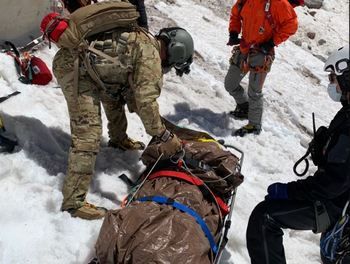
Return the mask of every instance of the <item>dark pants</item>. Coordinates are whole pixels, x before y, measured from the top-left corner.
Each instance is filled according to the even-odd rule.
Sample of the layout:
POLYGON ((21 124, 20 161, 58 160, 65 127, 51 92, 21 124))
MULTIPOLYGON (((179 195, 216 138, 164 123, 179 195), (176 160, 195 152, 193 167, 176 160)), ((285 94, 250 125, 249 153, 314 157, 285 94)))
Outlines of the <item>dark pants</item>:
MULTIPOLYGON (((287 228, 295 230, 317 230, 316 223, 315 208, 312 202, 306 201, 271 200, 270 200, 262 202, 256 206, 251 215, 249 221, 246 234, 248 251, 251 259, 252 264, 286 264, 283 242, 283 231, 281 230, 287 228)), ((335 223, 340 215, 338 211, 329 210, 328 214, 331 226, 335 223)))

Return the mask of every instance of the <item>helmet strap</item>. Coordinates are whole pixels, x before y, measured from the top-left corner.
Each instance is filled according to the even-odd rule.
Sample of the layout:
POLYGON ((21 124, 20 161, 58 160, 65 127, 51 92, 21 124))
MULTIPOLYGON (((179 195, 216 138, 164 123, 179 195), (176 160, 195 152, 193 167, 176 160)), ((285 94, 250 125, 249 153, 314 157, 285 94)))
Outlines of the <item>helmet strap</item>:
POLYGON ((350 70, 345 70, 342 75, 337 76, 337 82, 338 82, 341 89, 344 94, 349 93, 350 91, 350 70))

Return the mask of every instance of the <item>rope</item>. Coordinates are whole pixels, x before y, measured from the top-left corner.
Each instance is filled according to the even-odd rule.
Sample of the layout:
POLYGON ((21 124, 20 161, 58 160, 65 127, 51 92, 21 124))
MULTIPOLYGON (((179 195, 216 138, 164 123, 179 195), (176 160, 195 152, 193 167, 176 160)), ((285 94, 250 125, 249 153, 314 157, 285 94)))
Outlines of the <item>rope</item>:
POLYGON ((307 172, 309 168, 309 162, 307 158, 309 156, 310 152, 311 151, 307 150, 306 154, 303 156, 294 164, 293 169, 294 173, 299 177, 300 177, 304 176, 307 172), (303 172, 299 173, 297 172, 297 168, 302 161, 306 162, 305 163, 305 168, 303 172))
POLYGON ((148 173, 144 179, 138 186, 132 196, 126 204, 125 206, 128 206, 133 200, 135 196, 140 189, 146 181, 151 173, 152 173, 154 169, 161 159, 163 155, 163 153, 161 153, 161 154, 153 165, 151 169, 148 173))

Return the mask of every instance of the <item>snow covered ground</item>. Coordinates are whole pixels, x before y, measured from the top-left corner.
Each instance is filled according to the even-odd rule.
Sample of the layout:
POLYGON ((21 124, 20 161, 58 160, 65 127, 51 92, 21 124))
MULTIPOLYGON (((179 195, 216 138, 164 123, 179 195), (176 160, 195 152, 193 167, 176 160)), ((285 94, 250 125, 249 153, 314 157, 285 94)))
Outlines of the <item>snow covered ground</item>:
MULTIPOLYGON (((156 31, 169 22, 188 29, 195 41, 196 57, 190 74, 179 79, 173 72, 165 77, 162 94, 158 101, 162 115, 181 126, 206 131, 212 135, 238 147, 246 153, 242 171, 246 179, 238 190, 227 249, 223 257, 223 263, 245 264, 250 263, 245 240, 246 226, 250 213, 256 204, 264 198, 267 186, 276 181, 286 182, 297 179, 292 170, 293 165, 306 151, 312 129, 311 113, 315 112, 317 126, 327 125, 340 106, 329 99, 326 92, 327 76, 323 70, 323 62, 312 54, 325 56, 333 49, 349 44, 349 0, 332 1, 326 0, 323 8, 317 11, 323 18, 306 20, 309 10, 305 7, 298 10, 300 18, 300 43, 311 43, 304 34, 310 28, 317 28, 319 34, 333 40, 334 46, 311 44, 315 48, 311 50, 288 41, 278 47, 275 62, 265 84, 263 131, 259 136, 251 135, 241 138, 231 137, 232 130, 241 127, 245 122, 232 120, 226 113, 235 107, 234 101, 224 89, 223 80, 227 70, 230 48, 225 45, 227 41, 227 17, 189 0, 163 1, 149 0, 151 30, 156 31)), ((7 130, 16 134, 21 148, 13 154, 0 154, 0 263, 41 263, 86 263, 94 255, 94 245, 103 220, 89 221, 73 218, 59 210, 62 200, 61 190, 65 172, 70 141, 68 113, 63 95, 55 80, 45 87, 22 84, 18 81, 12 58, 0 53, 0 97, 19 89, 21 94, 0 104, 0 111, 4 117, 7 130)), ((116 151, 105 146, 108 139, 105 116, 102 147, 97 161, 96 174, 87 199, 91 202, 112 209, 119 208, 120 202, 127 192, 127 187, 117 176, 123 173, 133 177, 144 168, 138 160, 141 153, 116 151)), ((310 232, 286 231, 284 242, 288 264, 312 263, 320 263, 318 242, 320 237, 310 232)), ((128 114, 129 125, 128 132, 131 137, 148 142, 150 138, 145 132, 139 118, 134 114, 128 114)), ((38 55, 50 66, 57 48, 39 50, 38 55)), ((311 167, 309 173, 316 169, 311 167)))

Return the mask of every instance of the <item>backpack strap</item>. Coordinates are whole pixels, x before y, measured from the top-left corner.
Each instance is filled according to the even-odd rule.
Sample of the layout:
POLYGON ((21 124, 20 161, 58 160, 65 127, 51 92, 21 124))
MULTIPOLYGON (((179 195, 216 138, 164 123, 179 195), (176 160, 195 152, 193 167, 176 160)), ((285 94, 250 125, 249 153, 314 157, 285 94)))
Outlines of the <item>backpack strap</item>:
POLYGON ((31 58, 30 54, 27 52, 23 53, 24 58, 22 59, 20 53, 17 48, 13 43, 9 41, 5 41, 5 44, 9 46, 12 50, 7 51, 8 55, 14 58, 14 59, 16 70, 19 76, 18 80, 25 84, 31 84, 33 77, 33 75, 30 62, 31 58), (28 76, 26 76, 26 71, 27 73, 28 76))
POLYGON ((20 54, 17 48, 13 43, 9 41, 5 41, 4 44, 10 47, 10 50, 7 51, 7 54, 12 57, 14 58, 15 64, 16 69, 19 76, 20 75, 21 77, 22 71, 22 64, 20 58, 20 54), (12 48, 12 53, 11 51, 12 48))
POLYGON ((275 31, 276 26, 271 13, 270 10, 271 3, 270 1, 272 0, 267 0, 266 2, 264 12, 265 10, 265 15, 273 31, 275 31))
MULTIPOLYGON (((271 2, 270 1, 272 0, 266 0, 264 11, 265 11, 265 15, 273 30, 275 30, 275 28, 276 26, 270 11, 271 2)), ((242 9, 245 4, 247 0, 239 0, 239 2, 237 4, 238 10, 240 15, 242 9)))
POLYGON ((240 0, 237 4, 238 9, 239 13, 239 15, 241 11, 246 1, 247 0, 240 0))
POLYGON ((15 54, 16 57, 20 57, 20 54, 17 48, 13 43, 9 41, 5 41, 4 44, 10 46, 15 54))
MULTIPOLYGON (((111 56, 100 50, 95 48, 94 45, 95 47, 96 40, 90 43, 90 45, 85 41, 83 49, 84 49, 84 56, 83 63, 84 65, 86 70, 90 76, 102 89, 106 90, 104 82, 101 79, 96 71, 92 61, 91 60, 91 56, 97 55, 98 56, 114 64, 118 64, 120 60, 118 56, 114 57, 111 56)), ((126 46, 129 34, 130 33, 124 32, 117 38, 118 45, 122 45, 126 46)), ((112 35, 113 39, 115 35, 115 30, 112 35)), ((129 77, 129 81, 132 81, 132 77, 131 80, 129 77)))
MULTIPOLYGON (((95 41, 92 41, 88 47, 86 48, 89 52, 85 52, 84 57, 83 63, 87 72, 89 75, 100 87, 101 88, 105 90, 105 86, 103 82, 100 78, 98 74, 95 70, 91 63, 91 57, 90 59, 91 52, 93 53, 113 62, 115 61, 112 57, 94 48, 95 41)), ((79 73, 79 69, 77 72, 79 73)))

